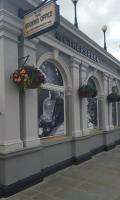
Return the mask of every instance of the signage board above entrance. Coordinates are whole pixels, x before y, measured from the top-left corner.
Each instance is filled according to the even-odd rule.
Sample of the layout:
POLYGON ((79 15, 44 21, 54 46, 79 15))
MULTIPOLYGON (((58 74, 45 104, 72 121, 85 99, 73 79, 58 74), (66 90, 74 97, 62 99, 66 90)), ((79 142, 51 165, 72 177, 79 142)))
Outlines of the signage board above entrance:
POLYGON ((31 39, 39 35, 47 32, 55 28, 59 25, 60 20, 59 11, 59 6, 54 2, 56 1, 51 1, 38 8, 32 12, 24 16, 24 37, 28 37, 26 38, 31 39))

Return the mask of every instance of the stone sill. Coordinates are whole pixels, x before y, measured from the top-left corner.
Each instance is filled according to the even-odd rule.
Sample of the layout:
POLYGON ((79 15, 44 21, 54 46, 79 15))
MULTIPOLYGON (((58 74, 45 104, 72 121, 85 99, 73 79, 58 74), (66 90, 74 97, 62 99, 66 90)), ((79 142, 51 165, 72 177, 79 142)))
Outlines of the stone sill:
POLYGON ((107 131, 104 131, 104 133, 109 133, 117 131, 120 131, 120 125, 119 127, 117 126, 112 129, 107 131))
POLYGON ((51 146, 63 143, 70 142, 72 141, 72 137, 71 136, 63 135, 61 136, 51 136, 46 138, 42 138, 41 141, 41 145, 44 147, 51 146))
POLYGON ((103 134, 104 130, 99 130, 95 131, 96 130, 92 131, 91 132, 89 135, 85 135, 78 137, 74 137, 65 135, 59 136, 51 136, 46 138, 42 138, 41 141, 41 143, 42 147, 46 147, 55 145, 69 142, 83 140, 93 137, 97 135, 103 134))
POLYGON ((98 131, 91 131, 91 133, 87 135, 84 135, 80 137, 75 138, 74 136, 73 141, 76 141, 85 140, 93 137, 96 136, 102 135, 104 132, 104 130, 100 130, 98 131))

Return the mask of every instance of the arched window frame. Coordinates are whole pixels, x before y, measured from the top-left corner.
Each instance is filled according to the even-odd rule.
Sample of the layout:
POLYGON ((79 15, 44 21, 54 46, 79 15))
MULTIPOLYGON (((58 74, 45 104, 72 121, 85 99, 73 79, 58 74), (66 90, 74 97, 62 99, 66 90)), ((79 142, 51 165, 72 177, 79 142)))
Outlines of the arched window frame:
MULTIPOLYGON (((112 118, 113 126, 115 127, 119 126, 119 115, 118 117, 119 113, 118 114, 119 106, 119 102, 112 102, 112 118), (115 116, 115 120, 114 118, 115 116), (115 114, 115 115, 114 116, 114 114, 115 114)), ((118 87, 117 86, 113 86, 112 88, 112 92, 116 92, 119 93, 118 87)))
MULTIPOLYGON (((104 105, 103 107, 104 101, 104 86, 101 75, 97 70, 93 70, 89 72, 87 76, 87 79, 86 84, 91 77, 94 82, 97 90, 97 98, 96 96, 97 100, 97 129, 103 129, 104 127, 104 123, 102 114, 104 107, 103 109, 104 105)), ((92 128, 90 132, 92 132, 92 129, 94 132, 94 128, 93 130, 92 128)), ((89 128, 88 131, 89 133, 89 128)))
MULTIPOLYGON (((96 106, 97 112, 96 110, 97 114, 97 126, 92 128, 91 130, 98 128, 99 128, 99 124, 98 113, 98 103, 97 96, 92 98, 87 98, 87 111, 88 109, 88 101, 89 99, 94 100, 96 100, 96 106)), ((91 76, 91 78, 90 76, 87 82, 87 84, 89 84, 93 86, 93 88, 94 86, 96 90, 97 89, 96 84, 94 79, 95 78, 91 76), (91 84, 90 82, 91 80, 91 84)), ((88 125, 88 120, 87 122, 87 127, 88 125)), ((87 128, 90 129, 90 127, 87 128)), ((88 111, 87 112, 88 114, 88 111)))
MULTIPOLYGON (((64 93, 64 129, 62 133, 60 134, 58 134, 57 136, 65 135, 66 126, 65 121, 66 121, 65 118, 66 118, 65 113, 65 89, 64 80, 61 73, 59 69, 59 66, 52 60, 48 60, 50 59, 46 60, 46 61, 42 63, 44 64, 46 62, 50 63, 54 66, 56 67, 60 74, 62 78, 63 82, 63 86, 51 83, 46 83, 41 85, 41 90, 45 90, 53 92, 53 91, 56 92, 60 92, 64 93)), ((41 64, 40 68, 41 70, 41 66, 42 66, 41 64)), ((51 136, 51 135, 47 135, 49 136, 47 137, 51 136)), ((56 135, 52 135, 53 136, 56 136, 56 135)))

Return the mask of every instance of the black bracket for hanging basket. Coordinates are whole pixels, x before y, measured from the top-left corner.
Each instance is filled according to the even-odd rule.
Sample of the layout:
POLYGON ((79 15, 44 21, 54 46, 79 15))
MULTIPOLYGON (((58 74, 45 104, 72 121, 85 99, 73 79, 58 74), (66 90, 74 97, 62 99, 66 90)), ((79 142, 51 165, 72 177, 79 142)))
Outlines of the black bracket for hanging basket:
POLYGON ((26 55, 28 56, 21 57, 17 60, 21 60, 25 59, 24 63, 22 64, 25 65, 30 56, 31 55, 26 55))

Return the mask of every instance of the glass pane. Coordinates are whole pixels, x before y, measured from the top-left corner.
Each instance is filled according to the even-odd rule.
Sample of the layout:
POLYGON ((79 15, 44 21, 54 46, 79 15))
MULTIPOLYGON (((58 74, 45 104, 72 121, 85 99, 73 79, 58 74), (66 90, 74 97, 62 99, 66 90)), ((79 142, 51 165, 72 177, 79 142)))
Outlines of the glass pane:
POLYGON ((39 128, 39 136, 42 137, 57 135, 64 134, 64 93, 62 92, 46 90, 42 89, 38 95, 38 110, 39 128))
POLYGON ((61 75, 59 71, 55 65, 52 63, 47 61, 45 62, 44 62, 40 68, 43 73, 45 74, 46 78, 46 83, 55 84, 56 85, 63 86, 63 80, 61 75))
POLYGON ((87 109, 87 114, 88 128, 94 129, 92 128, 97 128, 97 98, 87 98, 88 102, 87 109))
POLYGON ((112 105, 112 117, 113 125, 116 126, 117 124, 117 115, 116 117, 117 113, 116 106, 116 102, 113 102, 112 105))
POLYGON ((96 90, 96 86, 93 80, 92 79, 91 77, 88 81, 88 85, 89 85, 94 89, 96 90))
POLYGON ((118 93, 118 89, 117 86, 113 86, 115 87, 112 87, 112 92, 117 93, 118 93))

